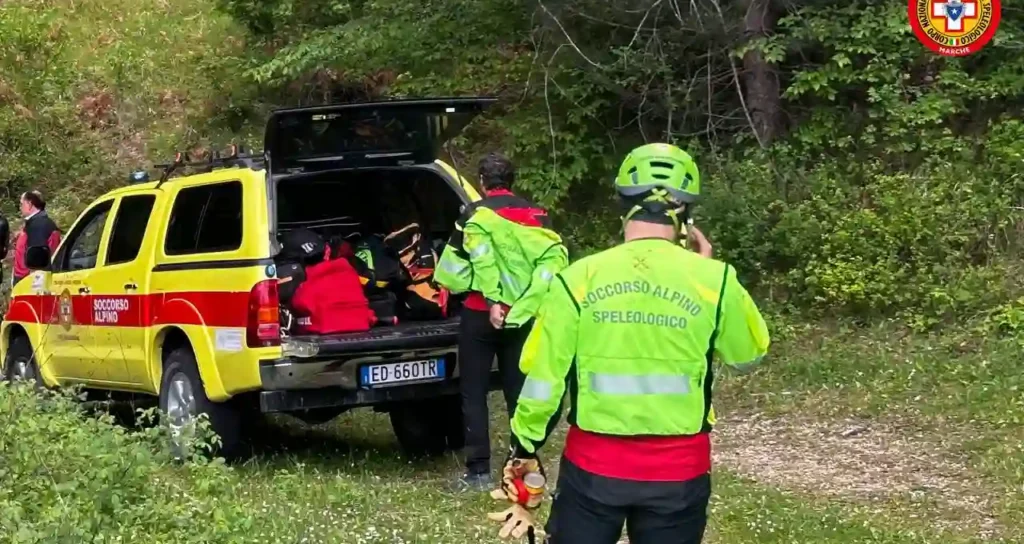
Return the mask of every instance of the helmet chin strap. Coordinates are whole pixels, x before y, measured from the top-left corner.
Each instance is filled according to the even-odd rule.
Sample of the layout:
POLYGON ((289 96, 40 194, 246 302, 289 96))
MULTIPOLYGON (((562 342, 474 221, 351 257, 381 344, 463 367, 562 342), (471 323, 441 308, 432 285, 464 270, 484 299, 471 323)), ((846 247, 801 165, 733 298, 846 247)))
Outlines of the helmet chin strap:
POLYGON ((629 211, 622 218, 622 234, 624 233, 626 224, 631 220, 637 220, 665 224, 666 219, 672 224, 675 237, 674 242, 678 242, 681 238, 684 225, 689 219, 689 211, 685 203, 673 208, 668 201, 658 200, 642 202, 631 207, 629 211))

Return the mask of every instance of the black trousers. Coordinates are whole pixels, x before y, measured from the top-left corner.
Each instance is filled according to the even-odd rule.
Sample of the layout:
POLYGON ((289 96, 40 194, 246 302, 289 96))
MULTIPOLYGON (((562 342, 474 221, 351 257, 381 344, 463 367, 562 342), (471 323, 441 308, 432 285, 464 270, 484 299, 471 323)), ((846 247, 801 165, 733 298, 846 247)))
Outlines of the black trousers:
POLYGON ((463 309, 461 316, 459 347, 460 384, 465 431, 466 453, 466 467, 468 472, 485 473, 490 471, 489 412, 487 402, 491 368, 495 357, 497 357, 507 409, 510 416, 514 413, 517 399, 525 379, 518 367, 519 360, 523 345, 532 325, 532 321, 521 328, 499 330, 490 325, 488 312, 463 309))
POLYGON ((546 530, 549 544, 615 544, 619 539, 625 523, 630 544, 698 544, 702 542, 707 520, 707 511, 711 490, 710 474, 684 482, 642 482, 608 478, 586 472, 563 458, 560 464, 560 473, 546 530))

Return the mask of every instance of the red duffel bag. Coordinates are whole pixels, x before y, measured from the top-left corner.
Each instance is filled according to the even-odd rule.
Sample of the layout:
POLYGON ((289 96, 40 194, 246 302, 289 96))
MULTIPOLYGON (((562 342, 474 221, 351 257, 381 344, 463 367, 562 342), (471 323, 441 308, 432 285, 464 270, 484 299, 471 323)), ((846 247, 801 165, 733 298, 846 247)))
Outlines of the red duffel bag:
POLYGON ((305 268, 306 279, 298 288, 291 302, 297 318, 296 327, 296 334, 326 334, 365 331, 369 330, 376 321, 376 317, 370 308, 357 273, 351 264, 344 258, 323 261, 305 268))

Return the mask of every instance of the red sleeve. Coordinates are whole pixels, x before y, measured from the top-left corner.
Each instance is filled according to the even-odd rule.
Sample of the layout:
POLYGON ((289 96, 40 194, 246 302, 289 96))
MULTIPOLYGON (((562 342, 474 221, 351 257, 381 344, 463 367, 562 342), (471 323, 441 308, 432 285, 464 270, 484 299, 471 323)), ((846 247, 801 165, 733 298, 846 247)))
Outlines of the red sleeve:
POLYGON ((55 253, 61 241, 61 236, 60 231, 54 230, 50 235, 47 244, 49 246, 51 254, 55 253))
POLYGON ((27 248, 27 235, 22 229, 15 237, 14 261, 13 268, 13 275, 16 277, 24 277, 30 272, 25 264, 25 255, 27 248))

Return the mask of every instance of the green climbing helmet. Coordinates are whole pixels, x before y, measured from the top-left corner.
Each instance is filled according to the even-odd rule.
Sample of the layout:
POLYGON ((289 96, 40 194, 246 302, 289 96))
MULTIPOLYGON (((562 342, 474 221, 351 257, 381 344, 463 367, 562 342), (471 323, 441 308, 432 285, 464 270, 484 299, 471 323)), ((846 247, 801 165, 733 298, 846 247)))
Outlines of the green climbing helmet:
POLYGON ((639 198, 644 199, 670 200, 680 204, 690 204, 698 199, 700 192, 700 178, 699 171, 693 159, 687 152, 671 144, 659 143, 642 145, 630 152, 622 163, 615 181, 616 188, 620 195, 628 199, 639 198))

